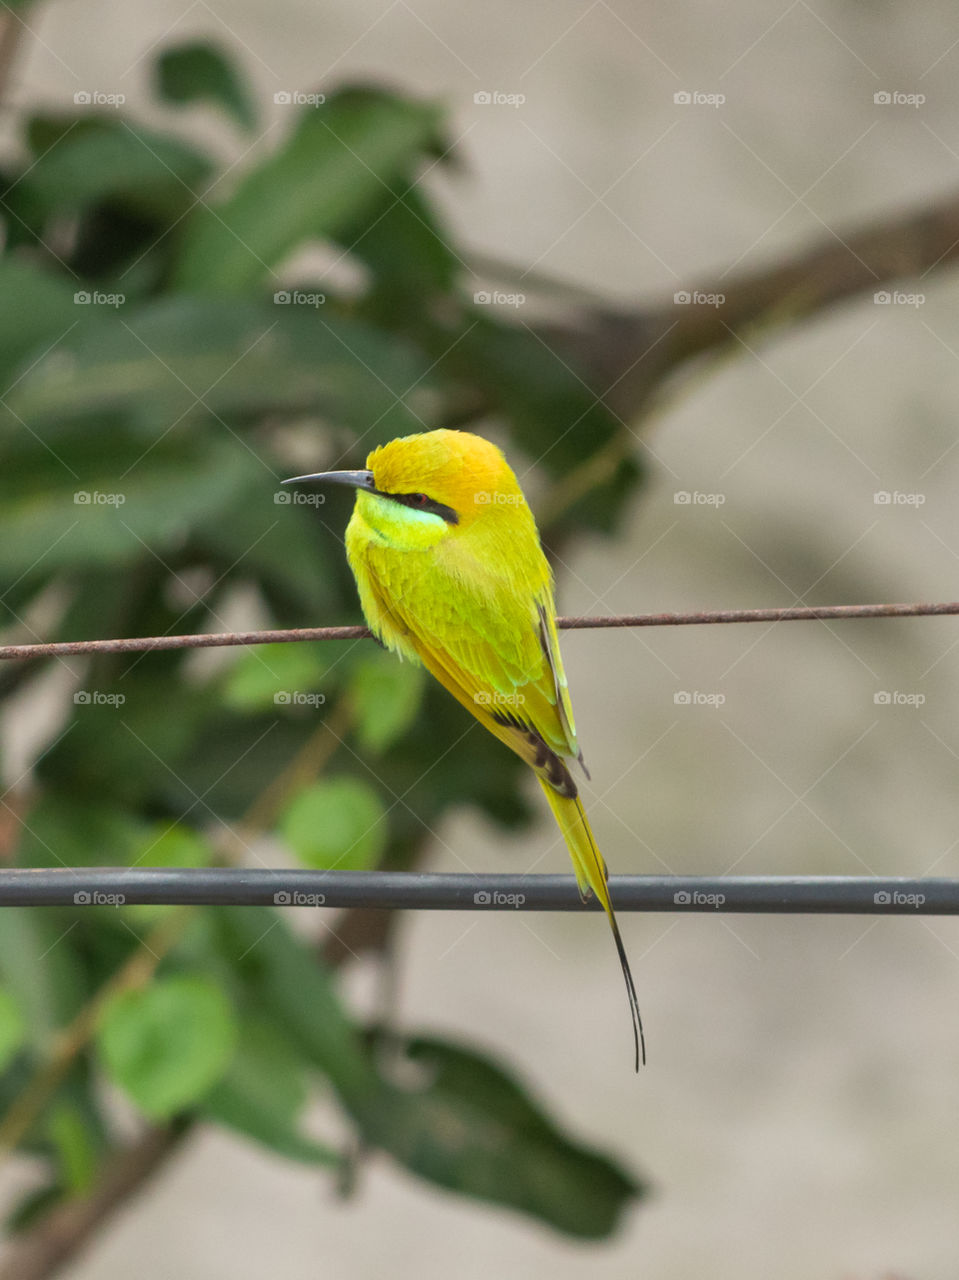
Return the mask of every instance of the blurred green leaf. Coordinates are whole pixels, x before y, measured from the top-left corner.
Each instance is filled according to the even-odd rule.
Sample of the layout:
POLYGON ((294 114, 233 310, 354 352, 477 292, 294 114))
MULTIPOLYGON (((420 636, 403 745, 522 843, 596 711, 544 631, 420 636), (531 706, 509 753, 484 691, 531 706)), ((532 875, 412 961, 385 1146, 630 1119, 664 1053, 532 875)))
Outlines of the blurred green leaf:
POLYGON ((359 778, 345 776, 324 780, 298 792, 281 818, 279 826, 281 836, 304 865, 317 869, 364 870, 375 865, 387 844, 388 828, 385 809, 376 791, 359 778))
POLYGON ((292 135, 280 149, 245 178, 231 197, 213 210, 198 207, 189 219, 174 283, 184 291, 245 292, 264 279, 298 245, 315 237, 334 236, 381 201, 385 190, 399 196, 406 184, 403 180, 437 137, 441 117, 437 107, 369 89, 351 89, 332 94, 323 105, 303 109, 292 135))
POLYGON ((142 847, 135 850, 131 865, 153 867, 200 867, 209 865, 213 856, 213 851, 207 838, 181 823, 164 823, 152 824, 145 834, 142 847))
POLYGON ((170 457, 142 459, 146 449, 139 450, 143 463, 123 474, 98 472, 71 475, 65 468, 54 468, 53 474, 30 483, 0 468, 0 576, 12 578, 50 572, 51 568, 131 563, 149 554, 158 555, 182 542, 196 514, 225 509, 250 478, 250 456, 222 440, 208 443, 196 441, 175 464, 170 457), (191 454, 193 466, 182 465, 191 454))
POLYGON ((415 719, 420 705, 424 684, 423 668, 399 661, 395 655, 381 651, 362 658, 354 667, 350 690, 356 717, 356 731, 361 746, 366 752, 380 753, 402 735, 415 719))
POLYGON ((74 1195, 81 1195, 91 1187, 96 1175, 99 1153, 98 1146, 90 1132, 88 1121, 82 1110, 69 1098, 58 1102, 51 1111, 47 1127, 47 1131, 57 1150, 59 1171, 63 1185, 74 1195))
POLYGON ((81 311, 74 302, 75 289, 70 281, 15 258, 0 259, 0 378, 6 387, 14 370, 31 353, 38 355, 46 348, 57 343, 81 318, 81 311))
POLYGON ((644 1186, 606 1155, 571 1141, 531 1098, 505 1067, 469 1048, 434 1039, 411 1039, 404 1048, 408 1057, 421 1067, 429 1082, 418 1091, 399 1091, 363 1122, 367 1139, 387 1150, 410 1171, 461 1194, 501 1204, 531 1216, 566 1234, 585 1239, 601 1239, 613 1234, 628 1203, 644 1195, 644 1186))
POLYGON ((83 962, 69 946, 58 946, 64 937, 64 927, 55 913, 29 908, 4 909, 0 937, 0 975, 8 996, 22 1012, 27 1040, 32 1049, 45 1049, 58 1029, 70 1019, 83 1002, 87 987, 83 962))
POLYGON ((226 1074, 203 1099, 201 1112, 208 1117, 256 1140, 282 1156, 313 1164, 340 1164, 342 1158, 337 1152, 303 1135, 298 1124, 308 1096, 305 1065, 302 1058, 277 1029, 276 1025, 255 1016, 241 1023, 238 1050, 226 1074))
MULTIPOLYGON (((195 421, 213 422, 236 461, 259 459, 271 503, 281 478, 253 443, 232 436, 223 419, 253 420, 273 412, 318 413, 368 434, 369 447, 395 434, 418 430, 430 408, 429 362, 421 353, 358 321, 345 319, 330 309, 182 297, 170 297, 113 314, 110 308, 78 308, 86 317, 47 353, 37 351, 5 400, 12 414, 11 430, 23 423, 60 454, 60 437, 74 422, 109 413, 127 413, 143 438, 142 454, 159 439, 186 440, 195 421)), ((274 519, 290 513, 291 505, 274 502, 274 519)))
POLYGON ((237 1029, 232 1011, 220 988, 202 977, 176 976, 157 980, 142 989, 121 992, 112 998, 104 1009, 98 1033, 98 1046, 110 1075, 151 1119, 165 1119, 197 1102, 225 1072, 236 1047, 237 1029))
POLYGON ((198 40, 163 50, 156 64, 158 97, 177 105, 205 101, 223 108, 228 116, 247 131, 254 129, 257 118, 256 107, 244 81, 229 58, 213 43, 198 40))
MULTIPOLYGON (((127 810, 113 802, 99 800, 95 793, 87 797, 70 797, 54 792, 44 792, 31 810, 22 831, 17 859, 21 865, 39 867, 75 867, 117 864, 129 865, 143 840, 144 824, 127 810)), ((100 725, 110 724, 109 716, 100 725)))
POLYGON ((327 673, 327 663, 323 660, 321 644, 289 643, 257 646, 256 651, 244 655, 228 672, 224 689, 224 702, 228 706, 241 711, 281 708, 293 705, 293 694, 313 695, 318 701, 302 704, 314 710, 323 706, 326 697, 318 691, 327 673))
POLYGON ((10 992, 0 986, 0 1073, 6 1068, 26 1039, 26 1027, 22 1012, 10 992))
POLYGON ((146 129, 115 114, 46 119, 34 122, 30 133, 40 149, 33 164, 4 199, 12 213, 35 226, 56 213, 84 210, 99 202, 110 200, 141 215, 161 214, 172 219, 181 215, 203 194, 211 176, 211 162, 190 146, 173 137, 146 129))
POLYGON ((305 941, 294 934, 279 912, 269 915, 240 908, 224 908, 215 915, 223 952, 234 962, 236 973, 261 1016, 277 1024, 292 1047, 328 1078, 344 1102, 352 1109, 364 1107, 381 1087, 357 1032, 337 996, 326 967, 305 941))

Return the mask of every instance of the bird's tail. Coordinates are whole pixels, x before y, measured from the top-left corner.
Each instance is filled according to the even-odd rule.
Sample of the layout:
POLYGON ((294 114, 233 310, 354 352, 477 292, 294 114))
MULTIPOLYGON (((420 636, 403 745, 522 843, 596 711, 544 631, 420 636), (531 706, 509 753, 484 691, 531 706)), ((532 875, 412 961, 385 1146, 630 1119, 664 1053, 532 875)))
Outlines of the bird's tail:
POLYGON ((561 795, 541 776, 540 781, 554 815, 566 842, 572 860, 581 896, 585 902, 594 893, 602 905, 610 924, 626 984, 634 1032, 636 1070, 646 1060, 644 1035, 636 990, 607 885, 607 868, 598 848, 580 798, 561 795))

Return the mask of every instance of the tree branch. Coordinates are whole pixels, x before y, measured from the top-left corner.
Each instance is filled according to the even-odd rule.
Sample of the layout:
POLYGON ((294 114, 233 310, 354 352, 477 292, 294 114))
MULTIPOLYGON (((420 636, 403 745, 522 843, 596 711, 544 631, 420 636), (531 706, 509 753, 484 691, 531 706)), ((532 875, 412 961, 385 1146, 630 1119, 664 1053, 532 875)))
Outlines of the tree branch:
POLYGON ((959 260, 959 191, 942 200, 826 237, 808 249, 770 267, 725 278, 720 276, 685 292, 725 297, 720 305, 669 302, 662 306, 628 311, 594 307, 580 324, 542 328, 541 334, 559 353, 565 351, 597 389, 608 389, 602 399, 620 416, 634 419, 668 374, 693 357, 728 347, 747 330, 782 328, 817 314, 835 303, 881 290, 897 281, 926 278, 959 260))
POLYGON ((86 1196, 62 1202, 46 1214, 38 1224, 15 1239, 0 1266, 0 1280, 47 1280, 82 1250, 100 1226, 139 1191, 154 1173, 178 1147, 190 1125, 182 1123, 151 1128, 116 1156, 92 1192, 86 1196))

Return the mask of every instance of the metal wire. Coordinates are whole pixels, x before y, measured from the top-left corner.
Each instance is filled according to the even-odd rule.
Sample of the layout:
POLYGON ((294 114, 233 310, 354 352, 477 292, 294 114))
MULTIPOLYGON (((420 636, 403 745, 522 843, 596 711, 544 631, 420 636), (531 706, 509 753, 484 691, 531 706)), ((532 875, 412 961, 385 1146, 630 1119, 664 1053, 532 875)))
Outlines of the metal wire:
MULTIPOLYGON (((937 603, 873 604, 727 610, 589 617, 558 617, 558 628, 566 630, 649 627, 794 621, 818 621, 958 615, 959 602, 937 603)), ((245 646, 257 644, 357 639, 370 637, 370 630, 360 625, 243 632, 213 633, 6 645, 0 647, 0 660, 18 660, 97 653, 122 653, 214 647, 245 646)))
MULTIPOLYGON (((581 904, 574 877, 562 875, 480 875, 374 871, 364 872, 219 868, 187 869, 109 867, 74 869, 0 869, 0 907, 65 905, 113 907, 131 904, 263 905, 335 908, 358 907, 385 909, 554 912, 601 909, 598 903, 581 904)), ((904 915, 959 915, 959 878, 919 878, 824 876, 636 876, 613 876, 608 883, 617 911, 696 913, 904 915)))

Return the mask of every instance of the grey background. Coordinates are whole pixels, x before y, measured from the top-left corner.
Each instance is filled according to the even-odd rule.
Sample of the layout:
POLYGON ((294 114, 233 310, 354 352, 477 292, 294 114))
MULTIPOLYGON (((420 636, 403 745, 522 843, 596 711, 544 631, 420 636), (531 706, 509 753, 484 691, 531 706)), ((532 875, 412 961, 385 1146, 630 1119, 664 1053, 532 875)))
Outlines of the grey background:
MULTIPOLYGON (((581 1137, 612 1148, 654 1180, 656 1193, 609 1246, 578 1247, 505 1213, 477 1208, 414 1183, 379 1159, 368 1165, 355 1200, 338 1204, 323 1180, 213 1131, 191 1145, 69 1274, 72 1280, 202 1274, 211 1278, 421 1275, 676 1278, 954 1276, 956 1228, 959 926, 952 921, 634 917, 622 921, 646 1017, 650 1067, 632 1077, 624 996, 609 938, 596 918, 424 915, 408 921, 398 1015, 408 1025, 473 1036, 522 1065, 581 1137)), ((806 243, 951 189, 959 175, 959 17, 949 4, 627 4, 571 0, 540 6, 282 0, 278 4, 91 3, 44 6, 19 67, 14 100, 54 106, 83 88, 122 93, 146 110, 148 50, 201 33, 236 44, 276 127, 256 145, 267 150, 288 122, 272 94, 371 76, 446 101, 463 166, 426 180, 469 247, 577 283, 610 300, 660 299, 733 268, 754 268, 806 243), (526 95, 522 107, 474 104, 480 90, 526 95), (877 91, 925 94, 921 107, 874 103, 877 91), (678 91, 726 95, 720 107, 675 104, 678 91)), ((614 871, 959 874, 957 683, 959 638, 952 620, 569 634, 563 644, 579 730, 594 781, 586 791, 595 831, 614 871), (679 691, 723 695, 722 706, 677 706, 679 691), (878 691, 923 695, 923 705, 876 705, 878 691)), ((624 611, 955 597, 959 540, 956 506, 959 342, 955 279, 947 273, 900 287, 925 295, 921 306, 858 301, 784 336, 752 335, 737 357, 704 374, 669 405, 640 449, 652 474, 621 541, 580 544, 560 574, 563 611, 624 611), (677 505, 677 490, 723 495, 723 505, 677 505), (922 495, 922 505, 876 505, 878 490, 922 495)), ((546 815, 533 835, 508 841, 465 814, 442 829, 434 867, 566 871, 566 854, 546 815)), ((182 125, 239 158, 234 135, 188 112, 182 125)), ((375 1000, 376 975, 367 967, 345 977, 351 999, 375 1000)), ((333 1110, 318 1107, 317 1127, 336 1133, 333 1110)))

